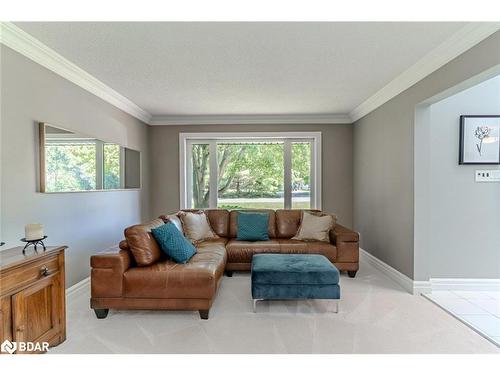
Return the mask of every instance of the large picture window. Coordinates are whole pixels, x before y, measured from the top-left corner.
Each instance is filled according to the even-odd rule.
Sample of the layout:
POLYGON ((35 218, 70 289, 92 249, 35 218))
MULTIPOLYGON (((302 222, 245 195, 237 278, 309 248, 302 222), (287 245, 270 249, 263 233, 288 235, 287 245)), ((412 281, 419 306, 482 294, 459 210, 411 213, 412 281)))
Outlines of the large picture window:
POLYGON ((181 167, 181 208, 226 208, 230 209, 247 208, 321 208, 320 174, 321 133, 237 133, 229 134, 207 133, 180 133, 181 167))

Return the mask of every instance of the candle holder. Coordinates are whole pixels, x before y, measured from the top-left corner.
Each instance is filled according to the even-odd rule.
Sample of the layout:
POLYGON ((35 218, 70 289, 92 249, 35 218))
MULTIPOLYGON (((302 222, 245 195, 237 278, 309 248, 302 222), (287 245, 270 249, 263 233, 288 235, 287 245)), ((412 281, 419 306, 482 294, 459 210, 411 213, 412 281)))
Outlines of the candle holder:
POLYGON ((33 246, 36 253, 37 251, 37 246, 40 245, 42 246, 44 251, 46 250, 46 247, 43 241, 44 240, 48 237, 46 236, 43 237, 43 238, 31 240, 27 240, 26 238, 22 238, 21 241, 26 243, 22 251, 23 254, 25 254, 25 250, 30 246, 33 246))

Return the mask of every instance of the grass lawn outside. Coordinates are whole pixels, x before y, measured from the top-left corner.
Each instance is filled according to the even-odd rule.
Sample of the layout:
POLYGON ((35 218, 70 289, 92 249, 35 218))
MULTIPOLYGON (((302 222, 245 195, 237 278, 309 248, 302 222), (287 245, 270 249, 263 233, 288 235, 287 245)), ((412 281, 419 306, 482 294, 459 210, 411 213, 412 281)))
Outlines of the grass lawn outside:
MULTIPOLYGON (((218 208, 241 209, 284 209, 284 201, 267 201, 262 202, 257 199, 255 200, 242 201, 234 202, 226 202, 223 200, 219 200, 218 204, 218 208)), ((310 204, 309 200, 305 201, 292 202, 292 209, 303 209, 310 208, 310 204)))

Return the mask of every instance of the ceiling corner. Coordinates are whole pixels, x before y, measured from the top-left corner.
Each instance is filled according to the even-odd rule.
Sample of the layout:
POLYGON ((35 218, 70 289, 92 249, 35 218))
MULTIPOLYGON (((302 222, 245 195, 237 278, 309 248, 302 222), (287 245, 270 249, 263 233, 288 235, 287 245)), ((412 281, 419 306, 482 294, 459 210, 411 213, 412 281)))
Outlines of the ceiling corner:
POLYGON ((491 35, 500 29, 500 22, 471 22, 466 25, 402 73, 351 111, 349 114, 353 122, 358 120, 390 100, 443 66, 491 35))
POLYGON ((12 23, 10 22, 0 22, 0 43, 12 49, 64 78, 125 112, 147 124, 151 121, 152 115, 128 99, 76 65, 12 23))

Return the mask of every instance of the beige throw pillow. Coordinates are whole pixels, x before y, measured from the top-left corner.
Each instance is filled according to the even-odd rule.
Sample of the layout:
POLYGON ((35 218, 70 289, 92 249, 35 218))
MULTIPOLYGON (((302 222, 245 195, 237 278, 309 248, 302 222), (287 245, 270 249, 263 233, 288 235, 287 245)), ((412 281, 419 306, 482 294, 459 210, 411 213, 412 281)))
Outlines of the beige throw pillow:
POLYGON ((184 234, 191 242, 196 243, 207 239, 216 238, 220 238, 212 229, 208 220, 208 218, 204 212, 184 212, 180 211, 178 215, 179 215, 181 221, 184 234))
POLYGON ((178 215, 176 214, 169 214, 171 215, 167 215, 166 218, 167 219, 174 224, 181 234, 182 232, 183 234, 183 229, 181 221, 178 215))
POLYGON ((304 210, 302 213, 301 223, 296 234, 292 239, 298 240, 313 241, 313 240, 320 241, 329 242, 329 231, 333 226, 335 221, 332 215, 325 215, 321 216, 310 213, 304 210))

